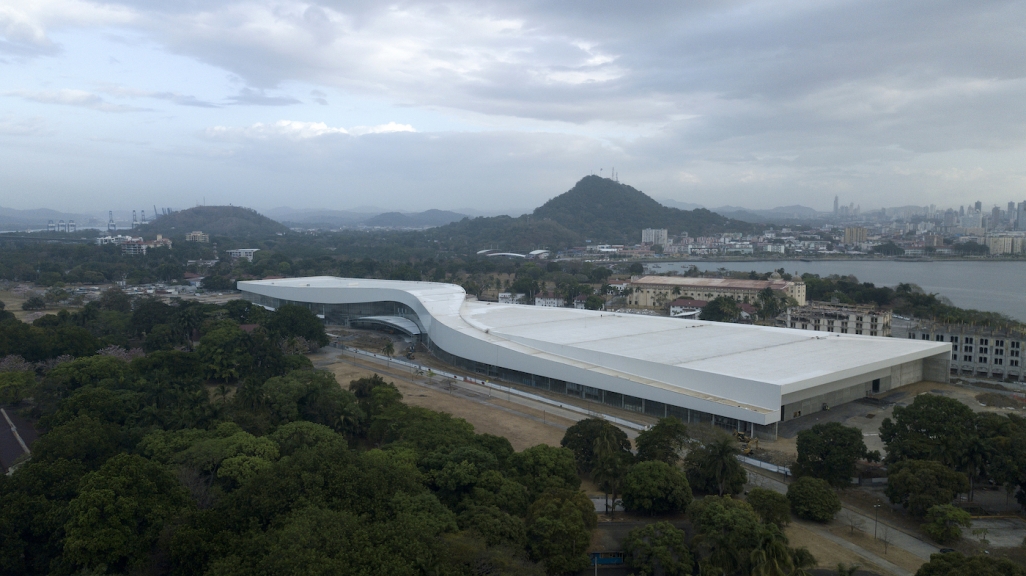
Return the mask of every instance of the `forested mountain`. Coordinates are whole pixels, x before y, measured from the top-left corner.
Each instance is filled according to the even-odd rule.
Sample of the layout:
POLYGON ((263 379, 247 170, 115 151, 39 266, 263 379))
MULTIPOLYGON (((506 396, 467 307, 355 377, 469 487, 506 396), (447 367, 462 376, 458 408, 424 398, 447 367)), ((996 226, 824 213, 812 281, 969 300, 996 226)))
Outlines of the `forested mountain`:
POLYGON ((550 219, 592 240, 621 243, 640 241, 641 228, 666 228, 671 235, 686 231, 692 236, 701 236, 716 233, 734 231, 746 231, 752 228, 751 224, 722 216, 705 209, 688 210, 666 207, 635 188, 610 179, 591 175, 580 180, 571 190, 550 200, 534 211, 533 218, 550 219))
POLYGON ((142 229, 147 235, 159 233, 167 236, 187 234, 192 231, 203 231, 207 234, 240 237, 268 236, 289 231, 287 227, 248 208, 233 206, 199 206, 160 217, 142 229))
POLYGON ((579 181, 572 189, 550 200, 530 214, 518 218, 500 217, 468 219, 434 230, 438 238, 451 239, 465 237, 470 242, 483 247, 492 246, 513 251, 542 247, 557 249, 590 240, 594 243, 638 243, 643 228, 666 228, 672 236, 686 231, 691 237, 726 232, 741 232, 753 230, 752 224, 723 216, 704 209, 684 210, 666 207, 635 188, 609 179, 596 176, 587 176, 579 181))
POLYGON ((465 215, 450 211, 433 209, 422 212, 414 213, 390 212, 379 214, 368 219, 360 224, 367 226, 392 227, 397 228, 425 228, 445 225, 463 219, 465 215))

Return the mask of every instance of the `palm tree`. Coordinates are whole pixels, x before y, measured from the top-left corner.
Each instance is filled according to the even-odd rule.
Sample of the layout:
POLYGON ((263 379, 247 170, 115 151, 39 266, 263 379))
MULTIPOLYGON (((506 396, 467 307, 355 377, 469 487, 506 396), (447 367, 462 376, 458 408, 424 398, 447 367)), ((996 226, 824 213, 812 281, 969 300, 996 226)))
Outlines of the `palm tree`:
POLYGON ((705 472, 716 480, 719 496, 723 496, 731 468, 737 464, 736 458, 741 452, 734 438, 724 435, 711 441, 705 446, 706 458, 704 463, 706 467, 705 472))
POLYGON ((990 458, 990 453, 989 446, 976 435, 971 441, 962 459, 962 463, 970 483, 969 498, 970 503, 974 500, 975 484, 975 480, 982 472, 990 458))
POLYGON ((847 566, 843 563, 839 563, 837 567, 838 576, 854 576, 857 571, 859 570, 860 566, 856 564, 854 564, 847 566))
POLYGON ((617 501, 617 497, 623 477, 630 465, 630 454, 623 450, 617 437, 611 428, 605 427, 595 439, 594 450, 596 457, 596 464, 592 471, 592 476, 607 492, 612 494, 612 505, 610 509, 611 515, 615 517, 615 509, 617 501))
POLYGON ((228 395, 230 394, 230 390, 228 386, 222 383, 216 388, 216 393, 220 397, 222 405, 226 403, 228 395))
POLYGON ((383 347, 381 351, 388 359, 388 363, 390 366, 390 360, 392 356, 393 356, 395 352, 395 348, 393 343, 390 339, 383 347))
POLYGON ((751 552, 750 559, 752 576, 788 576, 793 572, 794 566, 790 551, 787 546, 787 540, 775 525, 768 525, 766 530, 761 533, 757 547, 751 552))

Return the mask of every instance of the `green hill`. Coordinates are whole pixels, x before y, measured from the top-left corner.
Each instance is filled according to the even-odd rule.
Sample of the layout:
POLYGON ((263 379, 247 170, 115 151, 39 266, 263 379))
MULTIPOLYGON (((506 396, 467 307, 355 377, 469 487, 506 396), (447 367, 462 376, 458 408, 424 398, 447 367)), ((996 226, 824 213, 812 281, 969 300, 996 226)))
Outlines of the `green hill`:
POLYGON ((239 237, 254 237, 267 236, 287 232, 288 228, 282 224, 268 218, 249 208, 233 206, 199 206, 162 216, 145 227, 146 234, 160 233, 167 236, 187 234, 192 231, 200 231, 213 235, 239 237))
POLYGON ((596 176, 587 176, 579 181, 571 190, 550 200, 533 212, 533 218, 551 220, 593 241, 634 244, 640 241, 642 228, 666 228, 671 236, 685 231, 692 237, 727 232, 743 232, 753 229, 750 223, 728 218, 705 209, 687 210, 666 207, 635 188, 609 179, 596 176))
POLYGON ((672 236, 684 232, 694 237, 725 232, 746 232, 755 230, 752 224, 720 215, 705 209, 687 210, 666 207, 631 186, 596 176, 587 176, 579 181, 572 189, 550 200, 530 214, 515 219, 507 216, 470 218, 431 230, 429 234, 452 250, 461 251, 495 248, 503 250, 524 251, 539 248, 557 249, 582 244, 589 239, 592 243, 633 244, 640 242, 642 228, 666 228, 672 236))

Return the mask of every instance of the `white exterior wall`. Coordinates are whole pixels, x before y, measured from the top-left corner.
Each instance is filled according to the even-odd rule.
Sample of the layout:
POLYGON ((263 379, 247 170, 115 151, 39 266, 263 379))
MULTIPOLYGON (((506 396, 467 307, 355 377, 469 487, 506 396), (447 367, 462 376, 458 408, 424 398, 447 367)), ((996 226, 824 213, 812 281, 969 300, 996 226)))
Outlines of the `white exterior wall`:
POLYGON ((950 355, 950 345, 853 336, 819 335, 784 329, 719 324, 666 318, 641 317, 566 308, 545 310, 465 300, 465 293, 460 286, 423 282, 311 278, 240 282, 239 290, 288 301, 327 304, 349 304, 385 301, 400 302, 416 312, 429 339, 442 350, 465 359, 763 425, 778 421, 783 399, 819 394, 861 379, 871 381, 875 374, 890 371, 891 367, 941 353, 950 355), (827 368, 827 356, 846 345, 853 349, 845 354, 843 368, 827 368), (660 332, 671 338, 665 350, 650 343, 660 332), (862 349, 867 358, 852 361, 862 349), (679 339, 692 333, 690 344, 679 339), (809 369, 818 362, 824 369, 809 369), (640 333, 640 329, 651 330, 652 334, 640 333))

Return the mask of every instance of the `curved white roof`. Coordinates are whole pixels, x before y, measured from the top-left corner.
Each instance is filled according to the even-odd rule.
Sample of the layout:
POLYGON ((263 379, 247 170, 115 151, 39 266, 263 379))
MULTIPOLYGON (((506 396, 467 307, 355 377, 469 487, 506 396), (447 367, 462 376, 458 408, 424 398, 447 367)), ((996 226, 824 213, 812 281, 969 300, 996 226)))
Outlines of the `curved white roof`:
POLYGON ((491 303, 468 299, 462 287, 440 283, 317 277, 238 282, 239 290, 290 301, 323 305, 396 300, 414 309, 432 342, 448 352, 471 360, 763 424, 779 421, 781 399, 815 389, 869 381, 896 365, 951 352, 947 343, 864 336, 573 309, 491 303))

